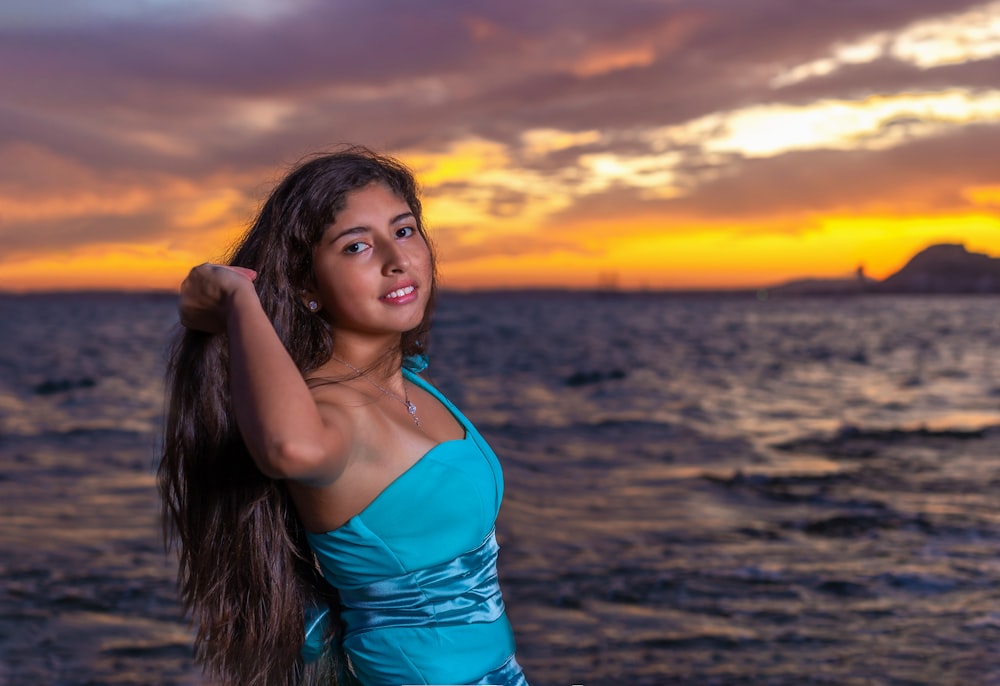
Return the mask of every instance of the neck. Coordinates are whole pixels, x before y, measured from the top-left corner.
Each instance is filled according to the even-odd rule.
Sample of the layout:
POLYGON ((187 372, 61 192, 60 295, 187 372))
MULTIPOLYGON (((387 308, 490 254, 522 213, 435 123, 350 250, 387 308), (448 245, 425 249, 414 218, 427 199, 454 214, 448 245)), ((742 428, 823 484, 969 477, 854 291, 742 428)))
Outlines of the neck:
POLYGON ((420 422, 415 404, 409 398, 401 371, 397 366, 397 372, 392 374, 393 378, 386 378, 379 381, 373 379, 369 373, 346 361, 338 359, 334 356, 331 361, 345 366, 358 375, 358 378, 366 382, 375 388, 383 395, 391 398, 401 403, 406 409, 416 426, 420 427, 420 422), (390 387, 399 384, 402 394, 390 387), (383 384, 388 384, 389 388, 383 384))
POLYGON ((348 364, 375 378, 387 379, 399 374, 402 365, 401 344, 400 336, 382 337, 375 339, 335 334, 335 341, 331 356, 332 360, 348 364))

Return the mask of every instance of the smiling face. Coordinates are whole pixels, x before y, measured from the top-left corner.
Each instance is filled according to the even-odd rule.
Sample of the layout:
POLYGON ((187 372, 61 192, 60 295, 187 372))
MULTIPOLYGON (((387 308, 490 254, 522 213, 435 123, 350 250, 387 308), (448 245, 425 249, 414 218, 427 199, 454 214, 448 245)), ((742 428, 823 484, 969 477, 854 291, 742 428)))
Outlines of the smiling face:
POLYGON ((433 270, 431 253, 409 205, 384 184, 375 182, 347 194, 345 204, 325 231, 313 251, 314 288, 305 294, 306 300, 316 300, 320 306, 320 313, 330 323, 336 340, 347 335, 395 337, 418 326, 422 319, 432 290, 433 270))

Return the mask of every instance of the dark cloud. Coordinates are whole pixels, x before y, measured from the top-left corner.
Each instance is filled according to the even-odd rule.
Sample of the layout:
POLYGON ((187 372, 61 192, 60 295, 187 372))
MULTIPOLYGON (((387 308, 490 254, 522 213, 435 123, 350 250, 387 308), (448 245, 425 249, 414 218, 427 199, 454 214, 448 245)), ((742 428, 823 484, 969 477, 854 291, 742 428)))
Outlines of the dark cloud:
MULTIPOLYGON (((631 213, 663 216, 663 233, 689 230, 693 222, 743 224, 749 230, 765 221, 836 213, 847 214, 879 213, 909 215, 934 214, 967 211, 974 207, 960 190, 979 185, 998 185, 1000 177, 991 156, 982 154, 983 149, 1000 150, 1000 124, 967 127, 881 151, 800 150, 773 157, 753 159, 731 158, 727 172, 716 179, 702 178, 684 197, 652 199, 642 190, 618 185, 580 200, 550 219, 550 226, 571 225, 576 221, 617 221, 631 213)), ((805 225, 791 222, 789 230, 800 230, 805 225)), ((770 222, 767 230, 773 230, 777 224, 770 222)))
POLYGON ((1000 58, 989 59, 925 69, 890 58, 884 58, 867 63, 845 66, 830 75, 817 77, 789 86, 775 89, 770 96, 770 100, 791 104, 806 104, 822 98, 854 100, 877 94, 933 92, 961 87, 971 91, 992 90, 997 86, 996 74, 1000 72, 1000 58))
MULTIPOLYGON (((354 141, 389 150, 445 151, 454 142, 473 136, 504 144, 515 164, 547 175, 574 166, 584 153, 649 154, 651 145, 639 135, 645 128, 683 123, 713 113, 764 103, 805 104, 823 98, 857 98, 872 93, 916 92, 956 87, 993 88, 998 59, 922 70, 887 57, 779 89, 771 83, 781 70, 827 55, 830 48, 878 31, 895 31, 913 21, 980 5, 975 0, 633 0, 537 0, 533 3, 378 0, 343 2, 299 2, 268 18, 228 13, 123 17, 47 26, 41 21, 0 30, 0 156, 29 146, 60 160, 63 173, 19 176, 9 165, 0 174, 0 195, 26 191, 56 194, 89 178, 108 181, 177 175, 196 182, 226 175, 260 178, 261 188, 284 166, 308 152, 354 141), (539 155, 522 148, 522 132, 535 128, 601 132, 605 139, 539 155)), ((754 161, 730 156, 722 167, 689 150, 681 181, 689 195, 675 200, 649 200, 642 191, 620 187, 580 200, 552 221, 621 214, 625 207, 710 218, 775 215, 914 203, 930 208, 959 207, 958 187, 997 181, 985 152, 997 147, 996 127, 978 127, 884 151, 802 151, 754 161)), ((167 214, 143 217, 129 229, 125 219, 97 218, 51 225, 0 225, 0 248, 127 237, 129 230, 150 235, 172 227, 167 214)), ((499 188, 489 192, 490 211, 500 217, 515 214, 533 198, 522 192, 499 188)), ((498 238, 489 249, 517 249, 498 238)))
POLYGON ((506 218, 516 216, 531 203, 534 198, 531 194, 501 186, 492 185, 485 185, 469 182, 454 181, 440 184, 423 192, 424 200, 443 197, 450 198, 462 198, 468 200, 480 199, 485 203, 486 211, 492 216, 498 218, 506 218))
POLYGON ((487 258, 506 257, 515 258, 528 252, 537 257, 556 253, 577 255, 589 257, 599 257, 603 254, 601 250, 580 245, 574 236, 556 231, 545 231, 529 235, 521 234, 507 234, 499 232, 474 242, 463 239, 465 233, 474 231, 473 227, 453 226, 431 227, 431 235, 441 259, 449 261, 460 261, 487 258))
POLYGON ((882 212, 904 214, 951 212, 969 210, 970 204, 959 192, 961 188, 1000 181, 995 168, 979 151, 981 145, 1000 150, 1000 127, 996 126, 967 127, 948 134, 921 139, 883 151, 798 151, 772 158, 745 161, 734 174, 700 186, 689 195, 671 203, 672 209, 708 218, 765 218, 770 214, 845 213, 882 212))
POLYGON ((154 239, 168 236, 176 230, 171 218, 163 213, 154 211, 131 214, 124 216, 107 213, 94 214, 83 217, 67 219, 47 219, 13 225, 5 222, 0 215, 0 242, 7 253, 4 258, 9 258, 12 254, 54 250, 68 253, 78 248, 93 244, 124 243, 154 239))
MULTIPOLYGON (((205 158, 215 160, 233 148, 297 147, 328 139, 382 140, 391 145, 477 134, 508 143, 527 127, 578 129, 664 125, 774 97, 766 83, 772 69, 817 55, 834 42, 943 10, 940 2, 737 2, 679 3, 535 2, 530 12, 512 10, 509 3, 463 3, 456 0, 418 4, 382 0, 363 3, 311 3, 268 23, 225 17, 145 24, 132 20, 86 27, 0 34, 0 75, 10 96, 32 114, 50 111, 107 126, 113 134, 125 127, 159 127, 171 134, 197 140, 205 158), (226 127, 226 114, 260 98, 292 102, 299 110, 280 128, 254 141, 254 133, 226 127), (654 61, 587 77, 572 72, 572 64, 604 52, 611 54, 647 46, 654 61)), ((872 87, 891 89, 912 85, 913 73, 900 70, 872 87)), ((949 12, 973 3, 949 2, 949 12)), ((61 126, 55 121, 51 135, 58 138, 61 126)))

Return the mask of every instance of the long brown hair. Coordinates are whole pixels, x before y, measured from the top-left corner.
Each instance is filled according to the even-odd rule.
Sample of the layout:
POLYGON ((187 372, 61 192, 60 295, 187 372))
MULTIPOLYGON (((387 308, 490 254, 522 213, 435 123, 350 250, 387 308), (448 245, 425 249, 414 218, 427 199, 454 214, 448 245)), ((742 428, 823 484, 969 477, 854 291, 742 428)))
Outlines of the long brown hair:
MULTIPOLYGON (((233 418, 230 393, 227 337, 180 329, 173 342, 167 370, 168 404, 158 481, 163 500, 164 534, 169 546, 176 543, 179 553, 179 591, 185 608, 196 625, 195 656, 209 674, 226 686, 281 686, 299 683, 304 672, 300 652, 304 636, 304 611, 313 603, 329 603, 337 611, 336 592, 324 582, 284 484, 263 476, 253 462, 233 418)), ((303 306, 300 295, 313 281, 312 252, 324 230, 345 206, 348 193, 374 182, 383 183, 410 205, 420 232, 426 237, 416 182, 410 171, 397 161, 362 148, 351 148, 314 157, 295 167, 272 192, 252 225, 233 251, 229 263, 257 270, 255 284, 262 306, 297 367, 305 375, 330 359, 333 339, 329 326, 303 306)), ((435 297, 433 282, 430 302, 420 326, 401 335, 399 355, 423 354, 435 297)))

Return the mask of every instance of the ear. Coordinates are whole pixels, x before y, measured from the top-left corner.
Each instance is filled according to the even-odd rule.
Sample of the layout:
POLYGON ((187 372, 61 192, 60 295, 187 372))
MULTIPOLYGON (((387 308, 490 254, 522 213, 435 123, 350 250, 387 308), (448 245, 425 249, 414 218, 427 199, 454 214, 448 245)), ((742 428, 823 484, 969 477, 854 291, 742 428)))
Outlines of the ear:
POLYGON ((303 305, 309 312, 316 314, 322 310, 322 306, 317 294, 310 290, 301 292, 300 298, 303 305))

